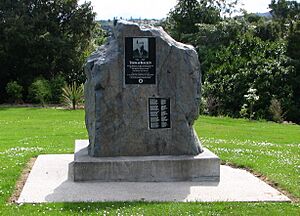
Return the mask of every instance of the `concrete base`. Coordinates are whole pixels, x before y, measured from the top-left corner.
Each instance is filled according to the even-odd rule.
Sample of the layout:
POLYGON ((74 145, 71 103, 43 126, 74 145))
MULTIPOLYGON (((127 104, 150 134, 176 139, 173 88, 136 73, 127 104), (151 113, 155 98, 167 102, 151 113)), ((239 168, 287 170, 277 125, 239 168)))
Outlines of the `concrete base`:
POLYGON ((127 157, 90 157, 87 150, 88 140, 76 140, 75 145, 75 153, 74 162, 69 165, 69 179, 75 181, 92 181, 94 180, 106 182, 118 182, 122 181, 131 182, 164 182, 187 181, 213 181, 218 182, 220 178, 220 159, 214 154, 207 149, 204 149, 204 152, 196 156, 189 156, 185 155, 181 156, 149 156, 127 157))
POLYGON ((56 202, 94 202, 117 201, 136 201, 140 200, 147 201, 164 201, 191 202, 196 201, 207 202, 222 201, 226 202, 239 201, 245 201, 249 202, 254 201, 276 201, 285 202, 290 201, 289 198, 246 171, 225 166, 221 166, 221 177, 220 182, 124 182, 97 182, 93 181, 85 182, 76 182, 68 180, 68 165, 74 160, 74 155, 40 155, 37 159, 26 182, 17 203, 33 203, 56 202))

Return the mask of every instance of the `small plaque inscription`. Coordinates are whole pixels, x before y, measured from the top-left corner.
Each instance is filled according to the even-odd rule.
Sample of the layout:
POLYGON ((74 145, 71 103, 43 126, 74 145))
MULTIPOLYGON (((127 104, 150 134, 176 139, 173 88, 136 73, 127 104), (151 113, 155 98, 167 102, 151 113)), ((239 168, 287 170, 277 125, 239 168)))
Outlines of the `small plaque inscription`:
POLYGON ((125 40, 125 84, 156 84, 156 42, 155 37, 126 37, 125 40))
POLYGON ((148 104, 149 110, 149 128, 152 129, 156 129, 171 128, 170 119, 170 99, 168 98, 149 98, 148 104))

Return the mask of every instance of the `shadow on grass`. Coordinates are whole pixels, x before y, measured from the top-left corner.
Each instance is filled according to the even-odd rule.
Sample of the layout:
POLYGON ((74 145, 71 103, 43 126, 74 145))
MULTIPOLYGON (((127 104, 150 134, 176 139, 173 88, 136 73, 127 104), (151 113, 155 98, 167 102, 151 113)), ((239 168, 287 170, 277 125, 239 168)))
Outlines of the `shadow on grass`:
POLYGON ((133 207, 140 208, 146 208, 154 204, 167 204, 171 202, 166 202, 162 203, 158 202, 151 202, 137 201, 135 202, 104 202, 84 203, 63 203, 64 208, 66 211, 70 211, 71 210, 75 212, 77 211, 79 212, 81 211, 80 208, 85 208, 89 207, 90 209, 95 211, 99 209, 103 209, 103 210, 107 209, 116 210, 126 208, 135 208, 133 207))
POLYGON ((4 106, 0 106, 0 111, 5 111, 11 108, 13 107, 6 106, 8 107, 4 106))

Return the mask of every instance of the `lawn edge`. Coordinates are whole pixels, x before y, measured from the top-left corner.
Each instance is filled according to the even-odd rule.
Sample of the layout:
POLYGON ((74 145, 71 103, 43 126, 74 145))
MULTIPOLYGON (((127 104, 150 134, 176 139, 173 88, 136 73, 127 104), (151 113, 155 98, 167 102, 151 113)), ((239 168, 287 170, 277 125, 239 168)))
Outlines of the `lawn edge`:
POLYGON ((24 186, 27 180, 29 175, 31 172, 33 166, 37 158, 38 157, 33 157, 29 159, 29 160, 26 164, 22 170, 22 171, 16 183, 12 194, 9 198, 8 201, 8 203, 13 204, 11 203, 16 203, 20 196, 24 186))
POLYGON ((295 203, 299 204, 300 202, 300 198, 297 197, 285 189, 284 189, 276 182, 272 180, 271 180, 265 175, 257 171, 250 168, 227 161, 221 161, 222 166, 223 165, 230 166, 230 167, 244 170, 250 173, 264 182, 270 186, 274 188, 286 196, 291 200, 291 203, 295 203))

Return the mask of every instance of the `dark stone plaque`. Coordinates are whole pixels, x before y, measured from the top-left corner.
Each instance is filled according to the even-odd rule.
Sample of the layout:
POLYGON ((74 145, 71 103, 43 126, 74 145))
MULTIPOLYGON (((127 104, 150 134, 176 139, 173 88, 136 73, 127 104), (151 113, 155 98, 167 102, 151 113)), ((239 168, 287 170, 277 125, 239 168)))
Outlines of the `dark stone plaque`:
POLYGON ((126 37, 125 40, 125 84, 156 84, 156 42, 155 37, 126 37))
POLYGON ((148 102, 149 112, 149 128, 152 129, 156 129, 171 128, 170 113, 170 99, 168 98, 149 98, 148 102))

